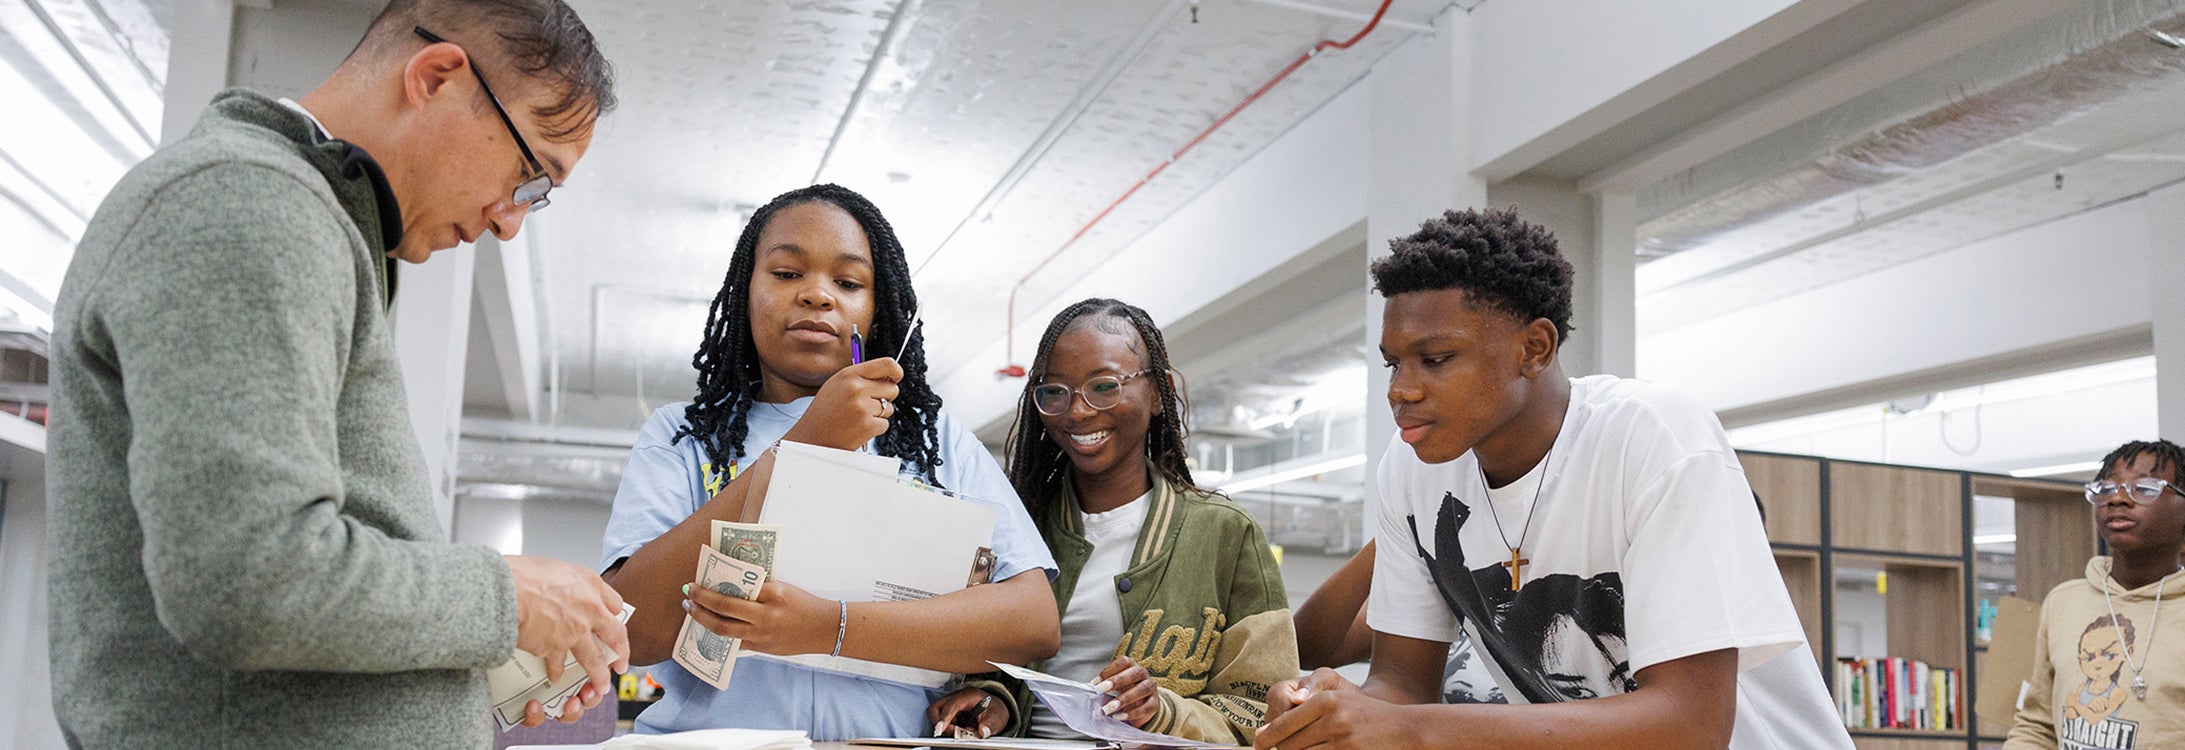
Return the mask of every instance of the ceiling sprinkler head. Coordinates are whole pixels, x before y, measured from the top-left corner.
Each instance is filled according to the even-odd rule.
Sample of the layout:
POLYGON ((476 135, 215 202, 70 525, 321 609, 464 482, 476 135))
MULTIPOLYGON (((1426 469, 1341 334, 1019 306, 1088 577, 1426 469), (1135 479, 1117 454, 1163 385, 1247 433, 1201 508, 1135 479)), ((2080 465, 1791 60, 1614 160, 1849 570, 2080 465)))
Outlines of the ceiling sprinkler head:
POLYGON ((2149 36, 2157 42, 2173 49, 2185 49, 2185 39, 2158 29, 2151 29, 2148 30, 2149 36))
POLYGON ((1939 394, 1931 393, 1889 401, 1886 405, 1887 412, 1897 415, 1909 415, 1917 413, 1933 405, 1938 399, 1939 394))

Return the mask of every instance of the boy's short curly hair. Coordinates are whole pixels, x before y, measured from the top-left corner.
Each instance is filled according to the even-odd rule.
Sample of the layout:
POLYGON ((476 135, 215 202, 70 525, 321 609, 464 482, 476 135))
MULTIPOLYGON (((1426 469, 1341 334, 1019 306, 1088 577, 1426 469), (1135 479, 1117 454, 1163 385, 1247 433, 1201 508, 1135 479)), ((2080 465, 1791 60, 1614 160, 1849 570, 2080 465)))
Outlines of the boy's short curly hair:
POLYGON ((2185 484, 2185 448, 2168 440, 2159 438, 2151 441, 2133 441, 2125 443, 2101 459, 2096 479, 2107 479, 2122 466, 2132 462, 2144 455, 2154 457, 2151 472, 2175 484, 2185 484))
POLYGON ((1560 254, 1553 234, 1541 226, 1524 221, 1513 209, 1468 210, 1447 212, 1423 223, 1417 233, 1389 241, 1394 254, 1374 260, 1369 269, 1376 290, 1385 297, 1416 291, 1461 289, 1472 302, 1527 322, 1544 317, 1556 325, 1559 347, 1571 334, 1573 267, 1560 254))

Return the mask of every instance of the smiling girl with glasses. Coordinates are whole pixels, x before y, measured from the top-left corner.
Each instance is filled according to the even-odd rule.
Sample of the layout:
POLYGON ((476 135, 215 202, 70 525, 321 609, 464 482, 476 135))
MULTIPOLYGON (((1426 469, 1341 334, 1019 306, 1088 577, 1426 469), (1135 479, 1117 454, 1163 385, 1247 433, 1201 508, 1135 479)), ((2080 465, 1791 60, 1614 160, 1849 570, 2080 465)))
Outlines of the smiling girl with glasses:
MULTIPOLYGON (((1009 464, 1012 481, 1062 570, 1051 583, 1062 621, 1062 648, 1038 667, 1058 676, 1097 684, 1109 695, 1102 711, 1142 729, 1216 743, 1249 743, 1261 716, 1268 687, 1297 673, 1295 637, 1279 570, 1262 531, 1242 508, 1194 484, 1184 452, 1185 400, 1176 385, 1162 336, 1145 311, 1115 299, 1087 299, 1055 316, 1040 344, 1011 430, 1009 464)), ((950 724, 983 736, 1002 733, 1058 738, 1080 737, 1052 713, 1034 704, 1022 686, 981 680, 934 703, 929 712, 939 733, 950 724)))

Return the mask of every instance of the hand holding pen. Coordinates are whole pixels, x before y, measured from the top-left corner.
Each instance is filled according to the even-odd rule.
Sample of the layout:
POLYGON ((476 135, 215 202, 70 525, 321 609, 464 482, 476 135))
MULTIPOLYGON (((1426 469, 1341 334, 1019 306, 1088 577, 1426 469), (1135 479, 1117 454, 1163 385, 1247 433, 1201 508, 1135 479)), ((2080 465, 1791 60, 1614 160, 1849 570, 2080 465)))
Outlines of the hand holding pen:
POLYGON ((979 689, 966 687, 951 693, 929 705, 926 718, 935 722, 933 736, 960 739, 989 738, 1004 731, 1010 725, 1011 715, 1007 705, 994 700, 994 696, 979 689))
POLYGON ((805 413, 785 436, 787 440, 848 450, 856 450, 885 432, 896 412, 894 401, 898 396, 903 370, 893 357, 864 361, 862 333, 853 326, 851 341, 853 363, 836 372, 823 384, 805 413))

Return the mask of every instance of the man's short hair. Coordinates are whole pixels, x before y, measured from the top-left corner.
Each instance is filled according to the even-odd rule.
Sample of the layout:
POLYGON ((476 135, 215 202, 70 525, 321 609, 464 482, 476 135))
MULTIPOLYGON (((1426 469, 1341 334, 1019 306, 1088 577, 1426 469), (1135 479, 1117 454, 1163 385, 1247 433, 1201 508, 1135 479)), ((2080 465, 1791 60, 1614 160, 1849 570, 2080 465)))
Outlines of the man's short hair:
POLYGON ((531 110, 547 139, 565 143, 589 132, 596 120, 616 107, 612 67, 599 50, 595 38, 574 11, 561 0, 392 0, 373 22, 351 58, 400 50, 412 50, 423 42, 412 31, 420 27, 460 45, 477 60, 485 60, 483 71, 506 97, 543 83, 558 95, 552 102, 531 110), (518 73, 527 80, 498 83, 509 75, 494 76, 502 69, 518 73))
POLYGON ((1463 290, 1472 303, 1506 314, 1524 322, 1545 318, 1556 325, 1559 345, 1571 335, 1573 268, 1559 253, 1555 239, 1549 230, 1521 219, 1513 209, 1468 210, 1447 212, 1422 224, 1419 232, 1389 241, 1393 254, 1372 261, 1370 273, 1376 290, 1385 297, 1411 292, 1453 289, 1463 290))

